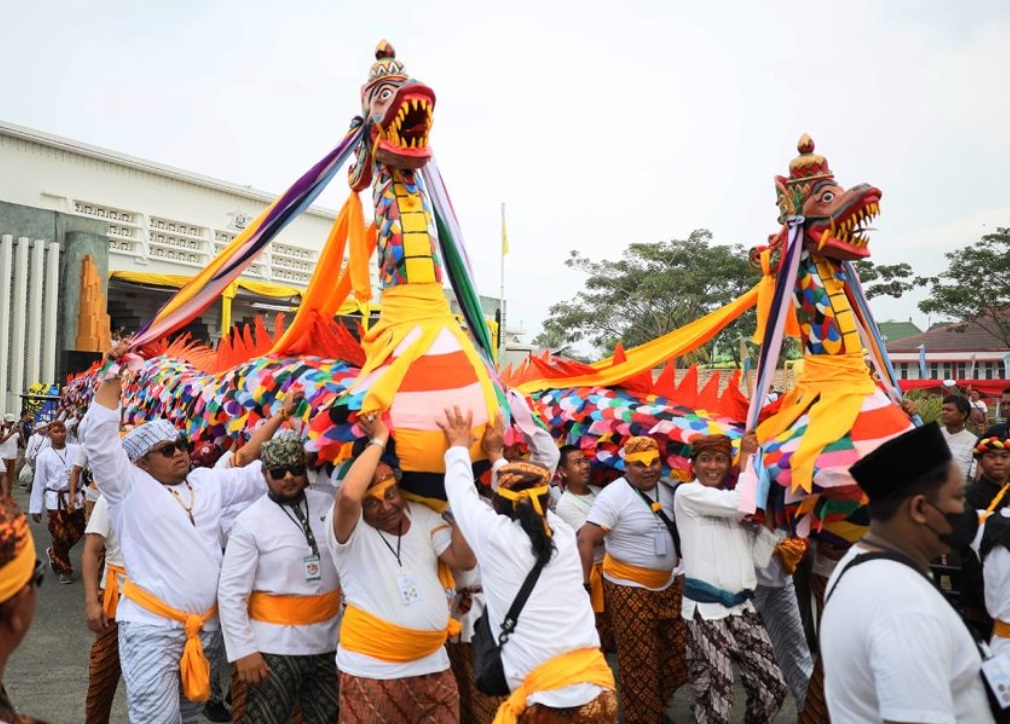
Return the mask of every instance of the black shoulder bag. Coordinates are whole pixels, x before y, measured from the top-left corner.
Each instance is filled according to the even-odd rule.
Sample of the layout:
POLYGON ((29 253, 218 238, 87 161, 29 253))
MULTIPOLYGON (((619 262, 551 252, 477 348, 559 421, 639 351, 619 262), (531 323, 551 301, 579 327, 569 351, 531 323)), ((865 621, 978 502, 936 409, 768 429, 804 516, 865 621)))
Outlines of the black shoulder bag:
POLYGON ((538 562, 526 577, 502 623, 500 632, 496 638, 491 631, 487 607, 475 623, 471 643, 475 684, 482 693, 492 696, 505 696, 511 693, 505 677, 501 655, 501 649, 515 629, 519 616, 531 593, 544 566, 538 562))
MULTIPOLYGON (((653 501, 639 489, 629 483, 628 484, 650 508, 655 515, 660 519, 672 537, 675 552, 678 559, 682 559, 681 550, 681 541, 675 521, 671 520, 661 506, 660 495, 660 486, 664 484, 657 481, 657 500, 653 501), (654 502, 660 504, 658 511, 652 507, 654 502)), ((678 483, 671 487, 671 495, 675 498, 677 490, 682 483, 678 483)))

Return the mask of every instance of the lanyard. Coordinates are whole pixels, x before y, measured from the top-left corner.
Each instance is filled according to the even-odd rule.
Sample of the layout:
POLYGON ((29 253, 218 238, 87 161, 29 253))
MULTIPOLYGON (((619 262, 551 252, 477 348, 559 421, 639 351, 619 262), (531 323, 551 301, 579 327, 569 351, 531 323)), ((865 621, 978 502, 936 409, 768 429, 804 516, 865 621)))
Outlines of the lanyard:
POLYGON ((307 495, 304 499, 305 505, 304 513, 297 503, 293 505, 287 505, 275 500, 287 517, 293 521, 302 531, 313 555, 319 557, 319 552, 317 542, 311 529, 309 513, 309 505, 307 495), (294 516, 289 510, 293 510, 294 516))
POLYGON ((181 497, 174 487, 164 486, 170 492, 177 502, 183 509, 186 513, 192 525, 195 527, 195 520, 193 514, 193 509, 195 502, 195 493, 188 479, 184 481, 190 495, 189 505, 188 506, 182 501, 181 497))
POLYGON ((628 482, 628 484, 638 495, 649 508, 660 522, 662 522, 665 526, 665 521, 662 520, 662 507, 660 501, 660 483, 657 481, 656 488, 656 500, 654 501, 641 490, 628 482))
POLYGON ((398 527, 397 544, 395 551, 390 543, 386 539, 381 530, 374 528, 382 541, 394 556, 400 568, 402 568, 402 565, 400 553, 402 540, 402 519, 398 527))

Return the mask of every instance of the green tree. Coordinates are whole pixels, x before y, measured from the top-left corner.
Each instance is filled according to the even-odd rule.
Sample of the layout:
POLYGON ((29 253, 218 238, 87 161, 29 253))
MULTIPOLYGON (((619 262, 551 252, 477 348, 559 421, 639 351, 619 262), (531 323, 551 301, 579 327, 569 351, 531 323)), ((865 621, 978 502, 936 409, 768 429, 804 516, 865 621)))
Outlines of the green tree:
POLYGON ((863 286, 867 299, 872 299, 879 296, 889 296, 897 299, 918 286, 922 286, 931 282, 933 278, 914 276, 910 265, 904 262, 892 265, 877 265, 868 259, 856 261, 856 269, 863 286))
MULTIPOLYGON (((945 253, 949 268, 938 277, 931 279, 930 296, 919 304, 920 311, 931 314, 938 314, 954 320, 974 323, 1010 347, 1010 228, 998 227, 996 232, 982 236, 980 240, 959 250, 945 253)), ((958 328, 963 331, 965 324, 958 328)))
MULTIPOLYGON (((585 287, 575 298, 552 304, 542 332, 533 344, 549 346, 586 341, 607 355, 619 341, 627 348, 642 344, 680 327, 729 302, 742 294, 757 282, 758 274, 749 264, 747 250, 741 245, 724 246, 712 243, 712 232, 702 229, 693 231, 687 240, 631 244, 620 259, 595 261, 575 251, 570 252, 566 265, 587 275, 585 287)), ((732 349, 736 358, 739 335, 752 333, 754 322, 752 311, 723 331, 723 349, 732 349)), ((707 361, 709 345, 694 355, 694 361, 707 361)))

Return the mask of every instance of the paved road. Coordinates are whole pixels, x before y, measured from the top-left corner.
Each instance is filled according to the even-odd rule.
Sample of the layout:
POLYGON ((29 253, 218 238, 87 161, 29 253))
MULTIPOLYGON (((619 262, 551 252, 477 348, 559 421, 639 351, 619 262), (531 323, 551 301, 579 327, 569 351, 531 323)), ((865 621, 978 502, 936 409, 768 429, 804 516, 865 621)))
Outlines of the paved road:
MULTIPOLYGON (((12 700, 22 712, 55 724, 73 724, 84 721, 84 703, 87 689, 88 659, 93 636, 86 624, 83 601, 83 588, 76 572, 74 583, 62 586, 49 570, 39 596, 39 603, 33 627, 7 666, 4 683, 12 700)), ((692 721, 689 711, 690 693, 683 688, 674 698, 669 714, 678 722, 692 721)), ((39 558, 43 561, 50 538, 44 519, 41 524, 31 523, 39 558)), ((127 722, 124 690, 121 683, 110 720, 117 724, 127 722)), ((776 722, 796 722, 795 708, 790 698, 776 722)), ((742 689, 738 686, 734 721, 742 721, 744 701, 742 689)), ((82 542, 73 549, 72 559, 78 573, 82 542)), ((16 497, 23 510, 28 508, 27 496, 19 488, 16 497)))

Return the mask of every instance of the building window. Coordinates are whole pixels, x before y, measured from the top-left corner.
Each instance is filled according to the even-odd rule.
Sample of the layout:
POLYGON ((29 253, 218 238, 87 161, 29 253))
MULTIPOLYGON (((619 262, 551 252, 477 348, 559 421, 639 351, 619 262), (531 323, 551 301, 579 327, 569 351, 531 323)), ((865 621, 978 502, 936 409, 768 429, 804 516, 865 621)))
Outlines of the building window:
POLYGON ((908 363, 898 363, 898 372, 899 378, 903 380, 907 380, 908 378, 909 367, 908 363))

